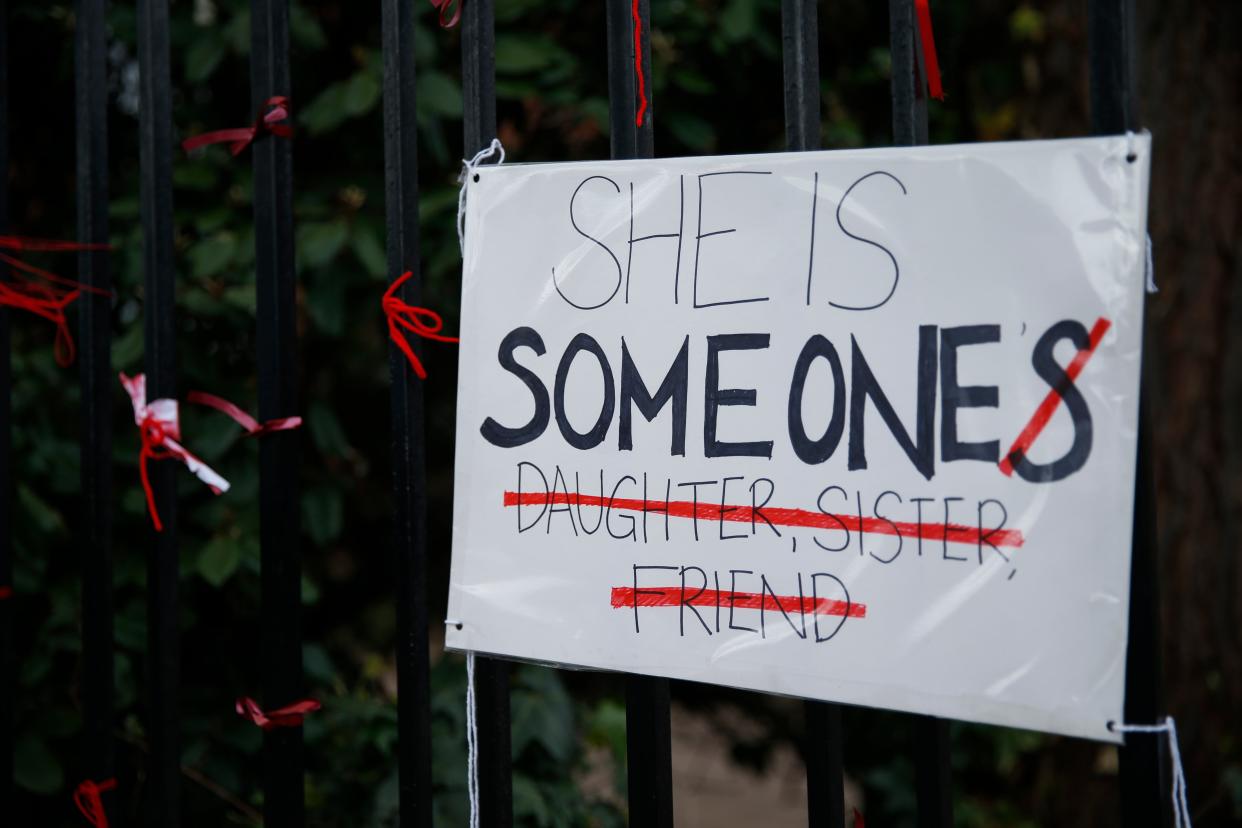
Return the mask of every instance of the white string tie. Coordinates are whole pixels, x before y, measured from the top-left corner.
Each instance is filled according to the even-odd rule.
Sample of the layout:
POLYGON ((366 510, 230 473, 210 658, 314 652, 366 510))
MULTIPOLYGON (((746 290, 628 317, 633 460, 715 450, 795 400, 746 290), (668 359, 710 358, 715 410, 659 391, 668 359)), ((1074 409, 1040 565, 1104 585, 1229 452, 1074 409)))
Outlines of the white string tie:
POLYGON ((466 731, 468 754, 468 770, 467 783, 470 811, 469 828, 479 828, 479 785, 478 762, 477 707, 476 703, 474 674, 475 664, 475 652, 469 651, 466 655, 467 687, 466 694, 466 731))
POLYGON ((497 164, 503 164, 505 159, 505 151, 498 138, 493 138, 489 146, 479 151, 470 160, 462 159, 463 168, 459 178, 460 185, 457 219, 457 233, 459 240, 459 247, 464 258, 464 221, 465 215, 466 193, 468 186, 476 168, 486 160, 499 153, 497 164))
POLYGON ((1187 789, 1184 771, 1181 759, 1175 722, 1172 716, 1166 716, 1162 724, 1146 725, 1112 724, 1112 729, 1121 733, 1163 733, 1167 734, 1172 770, 1172 794, 1175 828, 1193 828, 1187 801, 1187 789))
POLYGON ((1154 267, 1153 245, 1150 233, 1148 233, 1146 239, 1146 263, 1145 267, 1146 277, 1146 290, 1148 294, 1153 294, 1158 292, 1158 288, 1155 280, 1154 267))

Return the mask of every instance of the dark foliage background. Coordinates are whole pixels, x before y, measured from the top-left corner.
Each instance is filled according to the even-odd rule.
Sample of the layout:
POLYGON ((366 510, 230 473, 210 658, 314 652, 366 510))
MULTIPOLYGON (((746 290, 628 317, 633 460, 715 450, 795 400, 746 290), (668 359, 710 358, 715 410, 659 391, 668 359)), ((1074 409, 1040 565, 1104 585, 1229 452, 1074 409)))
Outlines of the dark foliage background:
MULTIPOLYGON (((393 825, 395 783, 386 338, 378 301, 385 283, 378 6, 334 0, 296 0, 293 5, 295 156, 303 436, 304 662, 309 684, 326 708, 307 721, 309 820, 313 826, 393 825)), ((1151 218, 1161 293, 1152 298, 1163 605, 1167 701, 1182 730, 1196 823, 1221 826, 1242 821, 1242 747, 1236 710, 1242 701, 1242 571, 1237 558, 1242 501, 1242 341, 1237 89, 1242 11, 1229 1, 1139 5, 1144 111, 1157 141, 1151 218)), ((50 325, 14 314, 15 526, 19 663, 17 768, 22 797, 12 825, 79 825, 68 795, 78 780, 80 629, 77 546, 77 374, 52 362, 50 325)), ((183 418, 194 449, 235 484, 219 499, 183 474, 181 523, 184 764, 187 825, 256 824, 259 731, 231 713, 234 696, 258 693, 257 450, 227 419, 189 408, 183 418)), ((931 133, 937 143, 1086 134, 1085 1, 938 0, 933 11, 949 101, 931 106, 931 133)), ((660 155, 769 151, 783 148, 778 0, 654 0, 652 40, 656 143, 660 155)), ((216 147, 196 157, 175 156, 180 389, 211 390, 253 410, 255 394, 251 164, 216 147)), ((514 160, 600 159, 608 154, 603 4, 556 0, 496 0, 500 137, 514 160)), ((522 826, 622 825, 623 778, 583 786, 587 765, 624 769, 624 713, 615 679, 523 667, 516 672, 513 702, 516 810, 522 826)), ((953 766, 960 826, 1116 824, 1116 752, 1091 743, 960 724, 954 731, 953 766)), ((10 0, 12 166, 6 173, 16 233, 73 237, 72 3, 10 0)), ((455 332, 459 257, 453 230, 461 114, 458 33, 437 29, 430 4, 411 0, 423 11, 418 33, 422 237, 427 298, 455 332)), ((136 466, 138 440, 118 385, 116 397, 116 664, 121 772, 118 810, 133 822, 142 796, 145 512, 136 466)), ((242 0, 173 0, 174 120, 180 136, 250 122, 248 4, 242 0)), ((134 4, 117 1, 109 11, 111 210, 116 281, 114 367, 133 373, 142 365, 134 4)), ((887 3, 841 0, 820 8, 823 122, 826 147, 889 143, 887 3)), ((847 764, 873 825, 910 824, 914 802, 908 731, 897 716, 859 709, 847 713, 847 764)), ((448 562, 455 362, 451 346, 427 348, 434 618, 441 616, 448 562)), ((463 676, 459 660, 436 656, 435 692, 436 809, 442 825, 464 825, 463 676)), ((798 740, 801 707, 784 700, 681 684, 675 691, 684 706, 707 715, 724 706, 741 707, 764 726, 731 736, 736 761, 762 769, 777 746, 798 740)), ((38 262, 72 275, 72 258, 38 262)))

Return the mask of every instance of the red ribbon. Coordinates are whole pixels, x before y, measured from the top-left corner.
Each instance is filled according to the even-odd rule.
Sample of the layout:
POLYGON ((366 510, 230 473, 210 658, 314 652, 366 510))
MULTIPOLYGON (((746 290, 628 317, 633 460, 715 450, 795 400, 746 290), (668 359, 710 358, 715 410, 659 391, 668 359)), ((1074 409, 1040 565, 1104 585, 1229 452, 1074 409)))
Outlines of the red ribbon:
POLYGON ((236 700, 235 709, 239 715, 266 731, 279 727, 297 727, 302 726, 305 714, 319 710, 322 706, 317 700, 307 698, 270 711, 263 711, 254 699, 247 697, 241 697, 236 700))
POLYGON ((945 97, 943 90, 933 34, 929 0, 914 0, 917 14, 928 86, 928 90, 930 97, 943 101, 945 97))
POLYGON ((427 308, 410 305, 396 295, 400 286, 413 277, 412 271, 408 271, 391 284, 383 296, 382 307, 387 318, 390 338, 405 355, 419 378, 426 379, 427 374, 421 362, 416 355, 403 330, 430 340, 454 343, 459 342, 458 338, 439 334, 444 322, 439 314, 427 308))
POLYGON ((145 376, 141 373, 132 378, 121 372, 120 379, 133 405, 135 424, 140 428, 141 448, 139 458, 140 476, 154 528, 158 532, 163 529, 149 477, 148 461, 174 459, 182 463, 217 495, 229 489, 229 483, 202 461, 180 445, 178 406, 175 400, 163 398, 147 402, 145 376))
POLYGON ((5 600, 9 599, 13 596, 14 592, 12 586, 0 586, 0 600, 5 600))
POLYGON ((200 391, 192 391, 187 396, 187 401, 215 409, 225 414, 235 421, 251 436, 259 436, 272 432, 297 428, 302 424, 302 417, 296 416, 273 419, 261 424, 254 418, 234 404, 220 397, 200 391))
POLYGON ((448 29, 456 25, 459 21, 461 13, 461 8, 464 0, 430 0, 432 6, 438 10, 439 24, 443 28, 448 29), (446 22, 446 15, 452 7, 452 15, 446 22))
POLYGON ((32 251, 49 252, 88 251, 108 251, 112 249, 112 245, 105 243, 86 243, 70 241, 35 238, 22 236, 0 235, 0 248, 6 249, 32 251))
POLYGON ((108 822, 106 812, 101 799, 101 793, 115 789, 117 785, 117 781, 113 777, 98 783, 92 780, 85 780, 78 785, 73 795, 73 802, 89 823, 97 828, 108 828, 108 822))
POLYGON ((207 145, 219 143, 230 143, 229 150, 233 156, 237 156, 263 132, 268 132, 279 137, 290 138, 293 133, 292 127, 286 123, 289 117, 290 103, 286 96, 274 96, 265 101, 253 124, 247 127, 217 130, 188 138, 182 142, 183 150, 188 153, 207 145))
POLYGON ((865 822, 862 813, 857 808, 853 808, 853 828, 865 828, 865 822))
MULTIPOLYGON (((66 367, 73 362, 77 351, 65 315, 66 307, 78 298, 83 291, 111 297, 111 292, 74 281, 26 263, 15 257, 0 252, 0 260, 14 268, 39 278, 51 284, 30 280, 16 281, 0 281, 0 305, 25 310, 53 323, 57 329, 54 347, 54 355, 58 365, 66 367)), ((86 243, 15 236, 0 236, 0 249, 57 252, 111 250, 110 244, 86 243)))
POLYGON ((641 127, 643 123, 643 117, 648 104, 645 89, 645 82, 641 59, 642 55, 641 28, 641 18, 639 6, 639 0, 633 0, 632 6, 635 58, 635 68, 639 101, 636 117, 636 126, 641 127))

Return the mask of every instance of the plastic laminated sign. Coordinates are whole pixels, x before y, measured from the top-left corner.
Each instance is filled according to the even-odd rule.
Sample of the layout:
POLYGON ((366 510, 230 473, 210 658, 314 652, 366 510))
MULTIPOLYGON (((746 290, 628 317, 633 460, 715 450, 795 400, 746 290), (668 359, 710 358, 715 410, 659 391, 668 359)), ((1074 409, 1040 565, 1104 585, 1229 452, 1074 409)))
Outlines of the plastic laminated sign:
POLYGON ((1107 723, 1123 716, 1150 138, 1134 135, 1070 140, 633 161, 486 166, 469 177, 467 194, 448 647, 504 657, 652 675, 1114 741, 1107 723))

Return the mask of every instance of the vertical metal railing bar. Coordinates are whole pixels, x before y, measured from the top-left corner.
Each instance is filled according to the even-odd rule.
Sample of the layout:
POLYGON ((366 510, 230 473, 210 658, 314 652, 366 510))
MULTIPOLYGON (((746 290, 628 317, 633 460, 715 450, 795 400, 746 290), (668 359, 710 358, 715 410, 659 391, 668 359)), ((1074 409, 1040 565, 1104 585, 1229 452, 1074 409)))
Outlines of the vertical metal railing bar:
MULTIPOLYGON (((140 207, 143 236, 144 308, 144 355, 148 400, 176 397, 174 229, 172 187, 172 131, 168 0, 137 0, 140 112, 140 207)), ((154 828, 176 828, 180 823, 180 781, 178 587, 177 517, 175 463, 153 463, 149 474, 164 530, 150 536, 148 558, 147 734, 150 748, 146 779, 146 823, 154 828)))
MULTIPOLYGON (((816 0, 782 0, 782 43, 786 146, 789 151, 817 150, 821 147, 819 47, 816 0)), ((844 805, 843 732, 840 705, 807 700, 805 707, 804 755, 806 764, 808 824, 814 828, 845 828, 844 805)))
POLYGON ((919 715, 912 717, 914 752, 916 797, 918 813, 917 824, 921 827, 948 828, 953 825, 953 807, 951 761, 951 721, 931 716, 919 715))
MULTIPOLYGON (((1144 320, 1144 356, 1141 375, 1132 552, 1124 715, 1128 723, 1156 723, 1165 712, 1162 701, 1159 610, 1157 526, 1151 442, 1153 377, 1150 366, 1150 327, 1144 320)), ((1089 7, 1089 80, 1092 132, 1098 135, 1118 134, 1139 128, 1134 0, 1091 0, 1089 7)), ((1121 823, 1128 827, 1169 825, 1172 818, 1162 735, 1131 733, 1120 753, 1121 823)))
MULTIPOLYGON (((401 828, 425 828, 432 824, 432 802, 428 620, 424 412, 423 387, 398 347, 390 344, 391 411, 393 432, 394 550, 396 565, 399 803, 401 828)), ((414 52, 416 6, 407 0, 382 0, 383 108, 386 194, 387 254, 390 281, 407 271, 419 272, 417 136, 414 52)), ((405 301, 421 305, 421 279, 412 279, 402 287, 405 301)), ((421 342, 415 337, 411 346, 420 354, 421 342)))
POLYGON ((842 712, 840 704, 806 701, 805 706, 805 754, 807 784, 808 824, 812 828, 844 828, 845 821, 842 712))
MULTIPOLYGON (((112 540, 114 502, 112 479, 112 403, 117 382, 111 367, 111 297, 84 292, 79 295, 79 372, 82 407, 82 425, 80 449, 83 508, 78 534, 81 569, 83 695, 82 777, 101 781, 114 776, 113 718, 114 714, 112 540)), ((106 0, 78 0, 76 9, 75 60, 77 240, 84 242, 107 243, 108 228, 106 0)), ((109 255, 106 251, 83 251, 78 254, 78 281, 105 291, 112 290, 109 255)))
MULTIPOLYGON (((0 306, 0 588, 11 589, 13 576, 12 545, 12 499, 14 491, 11 464, 11 380, 9 310, 0 306)), ((15 701, 14 602, 11 598, 0 602, 0 812, 12 814, 14 805, 14 749, 15 701)), ((0 173, 4 174, 0 186, 0 233, 9 231, 8 188, 9 152, 8 38, 9 20, 7 0, 0 0, 0 173)), ((8 268, 0 265, 0 280, 8 280, 8 268)))
MULTIPOLYGON (((647 828, 669 828, 673 823, 670 712, 670 687, 668 679, 630 674, 625 675, 629 825, 647 828)), ((646 76, 646 107, 641 127, 635 122, 639 103, 635 56, 633 0, 608 0, 606 7, 607 27, 611 154, 614 159, 654 158, 653 103, 650 45, 650 0, 639 0, 641 65, 646 76)))
MULTIPOLYGON (((258 390, 258 416, 262 421, 297 415, 297 345, 292 190, 292 143, 269 134, 253 144, 258 390)), ((301 630, 301 567, 299 541, 298 454, 299 430, 271 432, 260 441, 260 523, 263 704, 272 708, 293 702, 303 694, 301 630)), ((264 732, 263 765, 264 793, 264 824, 270 828, 305 824, 303 735, 301 727, 272 729, 264 732)), ((256 112, 273 96, 290 96, 288 0, 251 0, 251 101, 256 112)))
POLYGON ((819 149, 821 145, 820 88, 816 0, 782 0, 782 42, 786 143, 787 151, 799 151, 819 149))
POLYGON ((920 88, 919 48, 913 0, 889 0, 893 143, 899 146, 925 145, 928 141, 926 96, 920 88))
MULTIPOLYGON (((510 703, 510 669, 507 661, 477 657, 475 671, 477 715, 479 742, 479 809, 480 824, 489 828, 509 828, 513 823, 510 703)), ((468 158, 487 146, 496 135, 494 0, 471 0, 464 5, 461 20, 464 158, 468 158)), ((485 163, 496 163, 493 157, 485 163)))
POLYGON ((638 5, 641 28, 641 63, 646 79, 645 90, 647 103, 642 126, 637 126, 638 93, 634 46, 633 0, 607 0, 606 10, 607 22, 611 156, 615 159, 654 158, 653 103, 650 45, 650 0, 639 0, 638 5))
MULTIPOLYGON (((925 77, 913 0, 889 0, 893 122, 894 145, 909 146, 928 144, 927 96, 923 87, 925 77)), ((930 716, 912 716, 911 720, 918 824, 922 828, 947 828, 953 824, 950 735, 950 722, 930 716)))

